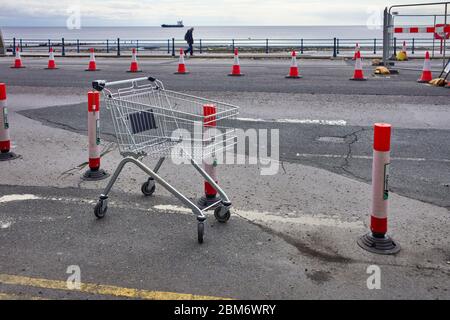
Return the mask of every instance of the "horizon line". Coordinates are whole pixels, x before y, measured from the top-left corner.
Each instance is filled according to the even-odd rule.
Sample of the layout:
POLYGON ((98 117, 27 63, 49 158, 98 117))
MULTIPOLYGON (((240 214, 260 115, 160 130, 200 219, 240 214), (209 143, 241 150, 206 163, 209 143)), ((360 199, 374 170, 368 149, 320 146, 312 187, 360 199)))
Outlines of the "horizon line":
MULTIPOLYGON (((186 25, 183 27, 177 27, 181 29, 189 27, 345 27, 366 26, 363 24, 358 24, 338 25, 316 24, 309 25, 186 25)), ((141 25, 137 26, 130 25, 132 26, 126 25, 120 26, 114 25, 116 26, 110 25, 88 25, 80 28, 80 30, 84 28, 100 28, 104 27, 113 28, 136 28, 155 27, 162 28, 161 25, 141 25)), ((46 26, 24 25, 19 26, 17 25, 3 25, 5 26, 0 26, 0 28, 9 28, 13 27, 18 28, 66 28, 66 26, 51 26, 53 25, 46 26)))

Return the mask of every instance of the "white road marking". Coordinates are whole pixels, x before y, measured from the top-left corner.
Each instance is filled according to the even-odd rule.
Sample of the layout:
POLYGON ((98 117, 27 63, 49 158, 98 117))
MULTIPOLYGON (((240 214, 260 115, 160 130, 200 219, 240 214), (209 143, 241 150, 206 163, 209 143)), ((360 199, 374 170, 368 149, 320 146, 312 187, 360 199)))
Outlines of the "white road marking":
MULTIPOLYGON (((232 208, 236 215, 244 219, 257 223, 265 223, 269 224, 274 222, 315 226, 320 226, 344 228, 364 228, 362 221, 345 221, 336 216, 318 215, 300 215, 294 212, 282 215, 276 213, 268 212, 250 211, 236 208, 232 208)), ((14 200, 3 201, 3 202, 16 201, 20 197, 21 201, 40 199, 40 200, 61 202, 93 204, 97 201, 79 198, 59 197, 41 197, 29 194, 27 195, 11 195, 5 196, 0 199, 16 199, 14 200)), ((148 212, 153 210, 166 213, 175 213, 189 215, 193 214, 191 210, 185 207, 174 205, 158 205, 148 208, 141 208, 138 204, 132 209, 148 212)), ((109 206, 119 208, 130 209, 129 204, 121 204, 112 201, 108 202, 109 206)), ((12 224, 8 222, 2 222, 0 221, 2 228, 7 228, 12 224)))
POLYGON ((317 124, 321 125, 340 126, 345 126, 347 125, 347 121, 343 120, 330 120, 308 119, 275 119, 271 120, 254 118, 238 118, 236 119, 240 121, 257 122, 261 122, 282 123, 303 124, 317 124))
POLYGON ((280 223, 297 224, 313 226, 324 226, 328 227, 349 228, 364 228, 364 224, 360 221, 344 221, 335 216, 315 215, 305 215, 299 216, 296 214, 287 214, 291 216, 291 217, 282 216, 268 212, 248 211, 241 210, 235 209, 236 213, 241 216, 253 222, 259 222, 270 223, 275 222, 280 223))
POLYGON ((15 201, 21 201, 34 200, 41 199, 41 198, 31 194, 10 194, 12 195, 7 195, 0 197, 0 203, 12 202, 15 201))
POLYGON ((279 119, 275 122, 282 123, 286 123, 307 124, 317 124, 322 125, 341 126, 346 126, 347 122, 344 120, 327 120, 307 119, 279 119))
MULTIPOLYGON (((335 216, 315 215, 307 215, 299 216, 295 213, 286 214, 286 216, 282 216, 278 214, 268 212, 250 211, 234 208, 233 211, 239 216, 253 222, 258 222, 271 223, 275 222, 279 223, 300 224, 304 225, 333 227, 344 228, 364 228, 364 224, 359 221, 344 221, 335 216)), ((176 212, 182 214, 192 214, 191 210, 184 207, 173 205, 157 205, 152 208, 161 211, 165 211, 176 212)))
POLYGON ((5 229, 9 228, 12 224, 12 221, 0 221, 0 229, 5 229))
POLYGON ((190 209, 183 207, 172 205, 157 205, 153 206, 153 209, 160 211, 164 211, 175 212, 185 214, 192 214, 192 212, 190 209))
MULTIPOLYGON (((424 162, 439 162, 450 163, 450 159, 432 159, 420 158, 400 157, 391 157, 391 160, 398 161, 403 161, 424 162)), ((296 155, 297 157, 314 158, 345 158, 346 156, 347 155, 327 154, 308 154, 302 153, 304 154, 297 153, 296 155)), ((371 160, 374 158, 371 156, 355 155, 351 155, 350 158, 359 159, 371 160)))

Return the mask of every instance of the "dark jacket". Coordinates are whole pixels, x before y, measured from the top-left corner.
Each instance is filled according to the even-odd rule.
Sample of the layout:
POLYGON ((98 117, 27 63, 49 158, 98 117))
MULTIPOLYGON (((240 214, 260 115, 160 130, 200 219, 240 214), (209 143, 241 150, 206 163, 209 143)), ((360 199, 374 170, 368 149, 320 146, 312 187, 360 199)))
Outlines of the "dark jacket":
POLYGON ((186 32, 184 40, 187 41, 188 44, 193 44, 194 42, 193 35, 193 31, 194 30, 190 29, 186 32))

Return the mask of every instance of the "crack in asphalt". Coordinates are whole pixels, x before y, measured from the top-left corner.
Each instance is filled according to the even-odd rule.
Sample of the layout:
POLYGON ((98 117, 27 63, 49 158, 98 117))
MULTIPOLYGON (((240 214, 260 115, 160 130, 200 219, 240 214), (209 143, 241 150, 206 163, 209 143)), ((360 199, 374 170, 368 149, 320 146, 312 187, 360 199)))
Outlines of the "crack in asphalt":
POLYGON ((350 161, 352 157, 352 146, 359 141, 358 136, 358 134, 368 129, 362 128, 347 134, 343 136, 339 136, 339 138, 344 138, 342 139, 346 140, 350 137, 354 138, 349 142, 347 142, 348 151, 347 152, 343 160, 344 163, 340 166, 336 166, 333 168, 340 170, 341 170, 348 175, 362 181, 368 182, 370 180, 357 175, 349 170, 350 162, 350 161))

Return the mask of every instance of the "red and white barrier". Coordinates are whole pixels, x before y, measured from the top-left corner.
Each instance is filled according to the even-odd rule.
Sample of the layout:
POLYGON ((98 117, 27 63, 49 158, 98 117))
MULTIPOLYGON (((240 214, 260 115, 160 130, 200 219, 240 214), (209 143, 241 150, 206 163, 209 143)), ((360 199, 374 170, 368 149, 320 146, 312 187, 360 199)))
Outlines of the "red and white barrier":
POLYGON ((21 68, 25 68, 25 66, 23 65, 20 52, 20 48, 18 46, 16 49, 14 65, 10 67, 13 68, 19 69, 21 68))
POLYGON ((8 111, 7 104, 7 100, 6 83, 0 83, 0 161, 12 160, 17 158, 18 156, 10 151, 11 147, 10 137, 9 130, 8 111))
POLYGON ((95 52, 94 48, 91 48, 90 51, 90 59, 88 67, 89 68, 84 71, 100 71, 97 68, 95 57, 95 52))
POLYGON ((128 72, 133 73, 143 72, 139 69, 139 68, 137 60, 137 50, 134 48, 132 48, 132 60, 130 66, 130 70, 129 68, 128 72))
POLYGON ((288 78, 293 78, 297 79, 302 77, 300 75, 299 72, 298 65, 296 57, 296 52, 294 51, 292 51, 291 65, 289 74, 285 77, 288 78))
POLYGON ((188 74, 185 63, 185 59, 184 58, 185 54, 183 49, 180 49, 180 56, 179 58, 178 71, 174 73, 177 74, 188 74))
MULTIPOLYGON (((204 184, 204 190, 205 194, 199 201, 199 205, 204 208, 209 206, 213 204, 218 201, 217 192, 211 185, 209 182, 205 181, 204 184)), ((216 123, 216 117, 217 109, 215 105, 207 104, 203 106, 204 122, 204 130, 207 130, 207 128, 215 128, 217 124, 216 123)), ((214 158, 211 164, 204 160, 203 161, 203 166, 206 173, 218 184, 218 180, 216 170, 217 164, 214 158)))
POLYGON ((395 27, 391 27, 389 30, 390 33, 449 33, 450 31, 450 25, 446 25, 448 26, 433 27, 423 26, 413 26, 395 27))
POLYGON ((49 51, 49 58, 48 65, 46 69, 50 70, 55 69, 59 69, 56 66, 56 64, 54 54, 53 48, 50 48, 49 51))
POLYGON ((89 166, 89 170, 85 172, 83 178, 86 180, 100 180, 109 176, 104 170, 100 169, 100 159, 101 157, 100 150, 100 94, 98 91, 92 91, 88 93, 88 140, 89 160, 88 164, 89 166))
POLYGON ((388 226, 388 211, 389 189, 390 145, 391 147, 391 125, 383 123, 375 123, 374 128, 373 160, 372 171, 372 200, 370 226, 370 233, 362 237, 358 240, 358 244, 363 248, 373 253, 388 254, 396 254, 400 249, 399 245, 387 236, 388 226))
POLYGON ((432 79, 431 64, 429 52, 427 50, 425 58, 423 69, 421 77, 417 82, 422 83, 427 83, 431 81, 432 79))
POLYGON ((241 76, 245 75, 241 73, 240 63, 238 54, 238 50, 236 47, 234 54, 234 63, 232 68, 232 72, 228 75, 231 76, 241 76))

